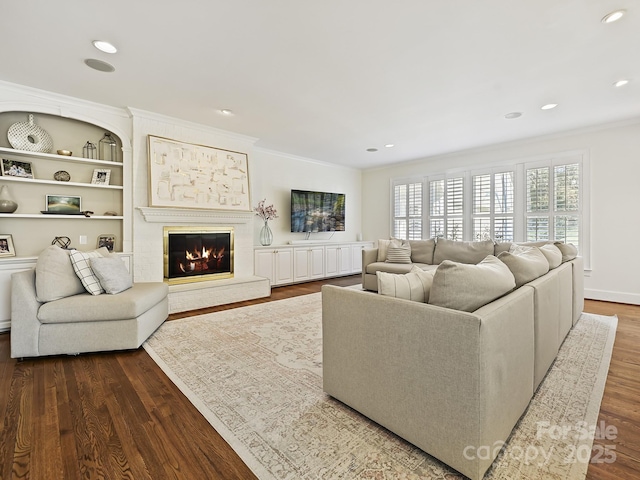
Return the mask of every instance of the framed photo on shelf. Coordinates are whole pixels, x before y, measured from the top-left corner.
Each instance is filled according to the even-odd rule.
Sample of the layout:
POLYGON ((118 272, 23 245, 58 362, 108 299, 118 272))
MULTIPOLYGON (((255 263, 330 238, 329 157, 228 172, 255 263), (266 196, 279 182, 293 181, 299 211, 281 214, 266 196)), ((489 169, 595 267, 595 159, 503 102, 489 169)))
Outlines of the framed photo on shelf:
POLYGON ((81 214, 82 210, 81 205, 81 196, 55 195, 46 195, 46 207, 45 211, 48 213, 63 214, 81 214))
POLYGON ((109 169, 94 169, 92 179, 90 183, 100 185, 109 185, 110 180, 111 170, 109 169))
POLYGON ((0 257, 10 257, 16 255, 14 245, 12 240, 12 236, 9 234, 0 234, 0 257))
POLYGON ((20 161, 2 158, 0 168, 3 176, 9 176, 32 179, 34 178, 33 169, 31 162, 25 161, 20 161))
POLYGON ((102 234, 98 236, 97 243, 97 248, 106 247, 109 252, 113 252, 116 240, 116 236, 113 234, 102 234))

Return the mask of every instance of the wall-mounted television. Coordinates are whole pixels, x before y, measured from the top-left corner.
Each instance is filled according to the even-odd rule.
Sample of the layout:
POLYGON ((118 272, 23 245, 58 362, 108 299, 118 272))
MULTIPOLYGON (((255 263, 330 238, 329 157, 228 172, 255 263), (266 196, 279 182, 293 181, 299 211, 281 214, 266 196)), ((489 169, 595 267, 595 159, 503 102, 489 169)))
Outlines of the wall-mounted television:
POLYGON ((345 194, 313 191, 295 190, 291 190, 291 232, 306 232, 310 233, 321 232, 326 232, 345 231, 345 194))

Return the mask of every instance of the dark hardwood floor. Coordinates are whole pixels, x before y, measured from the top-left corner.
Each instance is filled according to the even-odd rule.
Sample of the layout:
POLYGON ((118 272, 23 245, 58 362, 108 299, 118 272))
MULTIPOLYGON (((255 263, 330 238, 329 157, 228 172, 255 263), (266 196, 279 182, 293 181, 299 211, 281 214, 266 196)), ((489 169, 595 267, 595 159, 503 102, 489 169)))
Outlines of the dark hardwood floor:
MULTIPOLYGON (((0 335, 0 410, 3 420, 0 430, 0 479, 52 480, 57 479, 251 479, 256 478, 234 452, 165 375, 143 349, 127 352, 50 357, 19 361, 10 358, 10 334, 0 335)), ((640 478, 640 364, 640 307, 602 302, 587 301, 585 311, 607 315, 618 314, 619 324, 599 421, 617 428, 616 438, 605 438, 594 443, 594 458, 600 453, 600 459, 616 457, 613 463, 591 463, 587 479, 615 479, 640 478)), ((171 315, 170 320, 196 314, 211 312, 317 292, 325 282, 345 286, 359 283, 360 275, 272 289, 270 298, 171 315)))

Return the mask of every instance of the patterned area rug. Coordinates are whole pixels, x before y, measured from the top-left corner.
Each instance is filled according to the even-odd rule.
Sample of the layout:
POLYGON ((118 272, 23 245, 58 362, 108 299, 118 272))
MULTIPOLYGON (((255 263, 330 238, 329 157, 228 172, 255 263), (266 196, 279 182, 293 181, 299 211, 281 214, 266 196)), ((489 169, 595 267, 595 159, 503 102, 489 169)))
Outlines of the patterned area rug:
MULTIPOLYGON (((146 343, 143 347, 260 479, 452 479, 465 477, 322 392, 321 353, 321 293, 287 299, 167 322, 146 343)), ((585 477, 617 324, 617 318, 583 314, 563 345, 556 361, 506 445, 487 445, 502 451, 485 477, 496 479, 576 479, 585 477)), ((487 454, 479 450, 469 454, 487 454)))

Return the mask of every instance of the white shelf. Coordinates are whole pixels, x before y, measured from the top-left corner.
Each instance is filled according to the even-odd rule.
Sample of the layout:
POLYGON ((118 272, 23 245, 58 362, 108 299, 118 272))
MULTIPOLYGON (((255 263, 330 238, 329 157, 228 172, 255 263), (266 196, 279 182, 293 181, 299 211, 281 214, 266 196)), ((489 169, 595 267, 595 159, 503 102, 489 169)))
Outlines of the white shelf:
POLYGON ((119 185, 103 185, 86 183, 78 182, 68 182, 52 180, 47 180, 26 178, 18 177, 4 176, 0 176, 0 181, 18 182, 29 183, 46 184, 60 186, 73 186, 87 188, 99 188, 108 189, 123 190, 123 186, 119 185))
POLYGON ((0 154, 27 159, 44 158, 65 162, 76 163, 81 163, 114 167, 121 167, 124 165, 120 162, 115 162, 71 156, 67 156, 55 154, 26 151, 3 147, 0 147, 0 154))
POLYGON ((121 216, 115 216, 93 215, 89 217, 82 215, 74 215, 52 214, 26 214, 4 213, 0 213, 0 218, 17 218, 40 219, 76 219, 99 220, 121 220, 125 217, 121 216))

